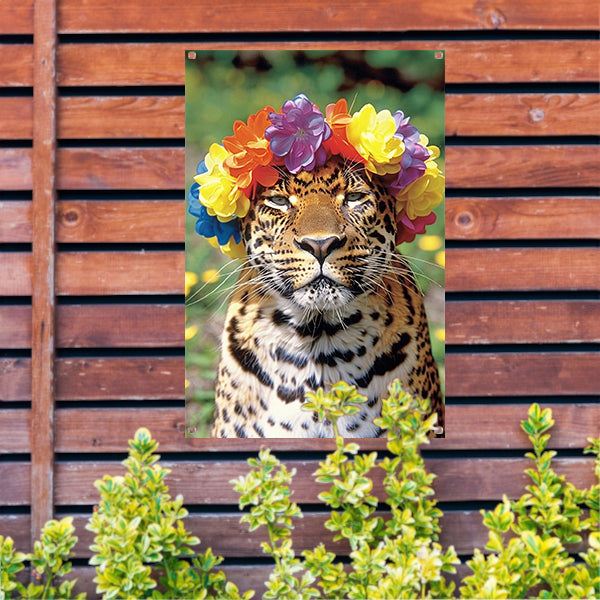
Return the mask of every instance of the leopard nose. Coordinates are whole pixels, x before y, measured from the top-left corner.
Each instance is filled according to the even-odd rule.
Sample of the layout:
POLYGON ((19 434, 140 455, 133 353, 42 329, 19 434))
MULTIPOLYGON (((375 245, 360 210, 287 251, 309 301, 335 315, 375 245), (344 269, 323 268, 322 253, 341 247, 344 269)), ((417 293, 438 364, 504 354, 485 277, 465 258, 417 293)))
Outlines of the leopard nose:
POLYGON ((299 247, 316 257, 318 261, 322 264, 325 260, 335 249, 343 247, 347 240, 346 236, 330 236, 326 237, 304 237, 296 242, 299 247))

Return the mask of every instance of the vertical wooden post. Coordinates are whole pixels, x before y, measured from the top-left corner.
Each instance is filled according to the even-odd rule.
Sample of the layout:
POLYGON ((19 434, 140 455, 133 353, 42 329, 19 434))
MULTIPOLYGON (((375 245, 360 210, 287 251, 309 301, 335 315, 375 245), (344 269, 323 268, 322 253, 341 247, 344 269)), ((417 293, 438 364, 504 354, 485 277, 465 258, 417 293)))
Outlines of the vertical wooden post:
POLYGON ((55 261, 55 235, 54 226, 55 204, 56 116, 56 0, 39 0, 34 3, 34 116, 33 139, 33 207, 32 332, 32 405, 31 428, 31 529, 32 542, 37 539, 44 524, 53 514, 54 428, 54 323, 55 301, 54 279, 55 261))

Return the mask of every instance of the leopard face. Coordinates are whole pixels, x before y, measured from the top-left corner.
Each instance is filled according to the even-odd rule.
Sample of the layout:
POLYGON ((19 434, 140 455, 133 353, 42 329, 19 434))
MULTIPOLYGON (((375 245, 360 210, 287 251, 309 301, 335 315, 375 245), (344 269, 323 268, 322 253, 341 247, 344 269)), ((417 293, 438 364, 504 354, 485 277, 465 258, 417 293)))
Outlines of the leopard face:
POLYGON ((395 201, 379 178, 367 174, 361 166, 333 156, 325 165, 295 175, 285 171, 274 186, 257 190, 247 215, 241 219, 241 231, 248 258, 229 305, 222 340, 222 355, 218 370, 213 437, 333 437, 332 424, 303 409, 307 393, 343 381, 368 398, 356 414, 342 417, 337 424, 345 437, 376 437, 385 433, 375 424, 391 382, 398 378, 406 391, 429 399, 443 427, 444 411, 437 369, 432 354, 424 303, 408 265, 396 250, 395 201))
POLYGON ((296 175, 285 173, 273 187, 259 190, 253 207, 240 224, 250 264, 255 267, 263 284, 308 313, 313 311, 326 312, 340 310, 358 296, 377 287, 383 274, 387 273, 394 256, 395 244, 394 201, 382 184, 371 180, 362 166, 336 157, 323 166, 310 172, 302 171, 296 175))

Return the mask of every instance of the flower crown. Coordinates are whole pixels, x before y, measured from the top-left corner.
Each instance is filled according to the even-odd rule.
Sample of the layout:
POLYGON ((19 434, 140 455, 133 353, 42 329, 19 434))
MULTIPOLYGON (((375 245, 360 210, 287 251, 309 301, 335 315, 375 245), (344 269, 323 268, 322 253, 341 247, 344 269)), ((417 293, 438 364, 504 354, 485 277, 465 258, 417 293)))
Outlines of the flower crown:
POLYGON ((232 136, 225 137, 222 146, 213 142, 205 159, 198 164, 196 176, 188 194, 189 212, 197 218, 195 230, 231 257, 245 256, 238 219, 246 215, 258 185, 270 188, 279 178, 277 167, 284 167, 293 174, 323 165, 334 154, 363 165, 368 175, 373 174, 380 177, 396 200, 397 244, 412 240, 437 219, 432 210, 443 201, 445 180, 435 161, 440 155, 437 146, 428 146, 428 139, 413 126, 400 110, 392 114, 387 110, 377 111, 368 103, 352 115, 348 114, 346 99, 341 99, 327 107, 325 116, 303 93, 291 100, 286 101, 278 113, 268 105, 249 117, 246 123, 238 120, 234 123, 232 136))

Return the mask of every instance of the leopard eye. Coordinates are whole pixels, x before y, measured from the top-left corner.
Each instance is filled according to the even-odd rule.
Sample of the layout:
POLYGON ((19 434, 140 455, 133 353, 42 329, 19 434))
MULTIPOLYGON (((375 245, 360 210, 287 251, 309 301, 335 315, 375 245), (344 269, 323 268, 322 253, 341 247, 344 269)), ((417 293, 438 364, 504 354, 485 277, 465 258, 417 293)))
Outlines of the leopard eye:
POLYGON ((289 200, 286 196, 280 195, 273 196, 267 197, 264 200, 265 204, 270 207, 281 210, 286 210, 290 208, 291 204, 289 200))
POLYGON ((363 192, 355 191, 357 192, 350 192, 345 195, 344 200, 348 205, 357 205, 363 202, 367 194, 363 192))

